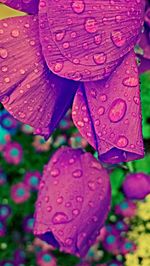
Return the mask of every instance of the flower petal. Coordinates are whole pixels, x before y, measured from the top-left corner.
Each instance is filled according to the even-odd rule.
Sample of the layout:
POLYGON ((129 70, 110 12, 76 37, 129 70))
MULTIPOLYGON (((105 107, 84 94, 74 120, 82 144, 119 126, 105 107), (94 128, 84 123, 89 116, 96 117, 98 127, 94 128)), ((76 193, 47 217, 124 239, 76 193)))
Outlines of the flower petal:
POLYGON ((41 1, 39 6, 40 28, 40 32, 41 42, 45 59, 51 71, 60 76, 70 79, 84 81, 89 81, 102 79, 108 76, 113 71, 125 54, 133 48, 137 40, 143 22, 144 6, 144 1, 130 1, 122 0, 118 6, 118 1, 111 1, 107 0, 103 1, 95 0, 96 1, 86 0, 62 0, 60 5, 60 1, 51 0, 41 1))
POLYGON ((103 162, 110 163, 115 163, 124 162, 141 158, 144 156, 141 127, 141 113, 140 102, 139 83, 137 66, 134 53, 132 50, 124 59, 118 68, 107 81, 88 82, 78 89, 77 93, 74 100, 72 115, 75 124, 78 128, 80 132, 94 148, 98 150, 100 158, 103 162))
POLYGON ((72 81, 61 79, 49 71, 43 58, 41 48, 38 37, 38 18, 35 16, 25 16, 18 18, 12 18, 0 21, 0 28, 1 32, 0 41, 0 99, 7 110, 16 118, 22 122, 35 128, 35 133, 43 135, 46 137, 53 131, 64 114, 70 106, 76 90, 76 84, 72 81))
POLYGON ((39 0, 0 0, 0 3, 3 3, 10 7, 21 11, 26 12, 30 14, 37 14, 38 12, 38 10, 39 0))
POLYGON ((79 149, 75 150, 67 147, 63 147, 56 152, 44 170, 44 174, 40 184, 38 199, 36 205, 35 221, 34 234, 63 251, 77 255, 84 256, 95 240, 107 216, 110 205, 110 199, 111 195, 110 190, 110 184, 108 175, 106 171, 96 159, 89 153, 85 153, 79 149))

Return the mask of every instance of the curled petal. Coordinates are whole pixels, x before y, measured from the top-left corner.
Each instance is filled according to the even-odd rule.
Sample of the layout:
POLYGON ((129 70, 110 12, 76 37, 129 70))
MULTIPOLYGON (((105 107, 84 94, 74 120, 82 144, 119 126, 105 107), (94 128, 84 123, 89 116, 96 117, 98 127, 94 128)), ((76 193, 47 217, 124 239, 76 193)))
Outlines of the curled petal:
POLYGON ((44 170, 44 174, 40 184, 38 199, 36 205, 34 233, 43 240, 53 245, 63 251, 80 256, 84 256, 87 252, 89 248, 94 242, 107 216, 110 205, 110 197, 111 195, 109 178, 105 169, 103 169, 100 163, 89 153, 85 153, 79 149, 74 150, 71 148, 65 147, 58 150, 54 155, 44 170))
POLYGON ((3 3, 10 7, 21 11, 26 12, 30 14, 37 14, 38 12, 38 10, 39 0, 0 0, 0 3, 3 3))
POLYGON ((88 82, 81 86, 78 90, 74 100, 73 109, 72 113, 74 122, 80 132, 94 148, 98 150, 100 159, 104 162, 109 163, 114 163, 125 162, 144 157, 141 127, 141 118, 140 97, 137 64, 136 64, 134 52, 130 52, 124 59, 120 65, 107 81, 88 82))
POLYGON ((53 74, 47 67, 42 55, 41 48, 38 37, 38 17, 34 16, 25 16, 23 17, 6 19, 0 21, 1 36, 0 39, 0 99, 7 110, 18 120, 35 128, 35 133, 40 134, 48 138, 57 125, 64 114, 70 106, 76 90, 76 86, 74 82, 62 79, 53 74))
POLYGON ((72 80, 89 81, 102 79, 109 76, 110 74, 120 62, 124 55, 134 47, 140 32, 143 21, 144 11, 144 1, 128 1, 124 0, 120 1, 113 1, 107 0, 103 1, 97 0, 93 1, 89 0, 75 0, 61 1, 49 0, 43 1, 41 0, 39 5, 40 31, 40 37, 45 59, 51 71, 58 75, 72 80))

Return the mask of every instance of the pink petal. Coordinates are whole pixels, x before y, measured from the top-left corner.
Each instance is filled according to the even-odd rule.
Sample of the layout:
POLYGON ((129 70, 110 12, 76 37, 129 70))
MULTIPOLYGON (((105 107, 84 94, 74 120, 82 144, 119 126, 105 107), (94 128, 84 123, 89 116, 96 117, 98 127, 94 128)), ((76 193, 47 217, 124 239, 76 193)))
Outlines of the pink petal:
POLYGON ((26 16, 18 18, 12 18, 0 21, 0 29, 1 33, 0 42, 0 98, 5 108, 16 118, 22 122, 35 128, 35 133, 43 135, 47 138, 55 128, 64 114, 70 106, 76 90, 74 82, 62 79, 58 77, 49 71, 43 58, 38 36, 38 17, 34 16, 26 16))
POLYGON ((41 42, 45 59, 51 71, 60 76, 70 79, 84 81, 89 81, 102 79, 109 76, 109 74, 113 71, 125 54, 133 48, 141 31, 144 13, 144 1, 129 1, 123 0, 120 2, 107 0, 103 1, 97 0, 93 1, 89 0, 73 0, 63 1, 47 0, 43 1, 41 0, 39 8, 40 26, 40 34, 41 42))
POLYGON ((105 169, 103 169, 100 163, 89 153, 83 153, 83 151, 79 149, 74 150, 71 148, 65 147, 58 150, 54 155, 44 170, 44 174, 40 184, 38 199, 36 204, 35 223, 34 234, 63 251, 80 256, 84 256, 87 252, 89 248, 94 242, 107 216, 110 205, 110 199, 111 195, 110 190, 110 184, 108 175, 105 169))
POLYGON ((39 0, 0 0, 0 3, 3 3, 7 5, 12 8, 25 12, 29 13, 30 14, 34 14, 38 13, 38 10, 39 0))
POLYGON ((141 115, 140 98, 138 72, 134 53, 132 50, 124 59, 120 65, 107 81, 88 82, 81 86, 78 90, 74 100, 73 109, 72 113, 74 122, 83 136, 94 148, 98 150, 100 158, 103 162, 110 163, 115 163, 124 162, 141 158, 144 156, 141 127, 141 115))

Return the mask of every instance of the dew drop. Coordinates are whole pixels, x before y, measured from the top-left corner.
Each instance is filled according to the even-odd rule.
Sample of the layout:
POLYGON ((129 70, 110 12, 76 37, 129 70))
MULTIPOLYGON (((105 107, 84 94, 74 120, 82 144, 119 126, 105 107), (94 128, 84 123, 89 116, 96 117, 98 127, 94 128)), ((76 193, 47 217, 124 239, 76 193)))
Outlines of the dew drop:
POLYGON ((60 41, 64 38, 65 34, 65 32, 63 31, 58 31, 55 35, 55 37, 56 41, 60 41))
POLYGON ((99 65, 104 64, 105 63, 107 58, 105 53, 101 52, 101 53, 94 54, 93 58, 95 63, 99 65))
POLYGON ((102 39, 101 35, 98 34, 94 36, 94 41, 96 45, 100 45, 102 41, 102 39))
POLYGON ((84 200, 82 196, 77 196, 76 199, 77 202, 83 202, 83 200, 84 200))
POLYGON ((85 6, 84 1, 82 0, 74 0, 71 5, 72 7, 72 9, 75 13, 80 14, 83 12, 84 12, 85 6))
POLYGON ((60 174, 60 170, 57 168, 56 168, 51 171, 51 175, 52 177, 56 177, 60 174))
POLYGON ((102 105, 100 108, 99 106, 98 113, 99 115, 103 115, 105 113, 105 109, 102 105))
POLYGON ((126 42, 126 41, 125 37, 124 37, 122 32, 120 31, 113 31, 111 34, 111 38, 114 44, 118 47, 122 47, 126 42))
POLYGON ((48 212, 51 212, 52 211, 52 207, 50 206, 48 206, 47 209, 48 212))
POLYGON ((52 222, 55 224, 63 224, 68 223, 69 219, 67 215, 63 212, 56 212, 52 219, 52 222))
POLYGON ((89 181, 88 184, 89 189, 93 191, 96 189, 95 183, 93 181, 89 181))
POLYGON ((107 95, 106 94, 102 94, 101 96, 100 94, 100 100, 103 102, 107 101, 107 95))
POLYGON ((62 204, 64 199, 63 198, 62 196, 61 196, 57 198, 57 202, 58 204, 62 204))
POLYGON ((85 22, 85 28, 88 33, 95 33, 98 29, 98 24, 96 20, 94 19, 96 18, 87 18, 85 22))
POLYGON ((3 48, 0 48, 0 57, 3 59, 7 58, 8 54, 7 50, 3 48))
POLYGON ((54 71, 56 72, 60 72, 63 68, 63 63, 61 62, 57 62, 54 67, 54 71))
POLYGON ((126 113, 127 107, 126 103, 123 99, 117 98, 119 99, 114 100, 110 108, 108 116, 111 122, 115 123, 120 121, 121 120, 122 120, 126 113))
POLYGON ((139 97, 136 97, 136 95, 133 99, 135 103, 135 104, 139 105, 140 101, 139 97))
POLYGON ((76 169, 75 172, 74 170, 72 174, 74 178, 80 178, 81 177, 83 173, 80 169, 76 169))
POLYGON ((11 35, 12 37, 17 38, 18 37, 20 33, 18 29, 14 29, 13 31, 12 29, 11 35))
POLYGON ((49 201, 49 197, 47 195, 45 198, 45 202, 48 203, 49 201))
POLYGON ((72 238, 68 238, 65 240, 65 244, 68 246, 71 246, 73 242, 73 239, 72 238))
POLYGON ((83 127, 84 127, 84 122, 80 121, 78 121, 77 124, 78 126, 83 127))
POLYGON ((74 216, 75 214, 75 216, 79 215, 80 211, 78 209, 74 209, 72 212, 74 216))
POLYGON ((118 147, 123 148, 127 146, 128 144, 128 140, 125 136, 121 136, 118 138, 117 145, 118 147))
POLYGON ((136 87, 138 84, 138 78, 132 77, 127 77, 129 78, 125 78, 123 81, 123 85, 131 87, 136 87))

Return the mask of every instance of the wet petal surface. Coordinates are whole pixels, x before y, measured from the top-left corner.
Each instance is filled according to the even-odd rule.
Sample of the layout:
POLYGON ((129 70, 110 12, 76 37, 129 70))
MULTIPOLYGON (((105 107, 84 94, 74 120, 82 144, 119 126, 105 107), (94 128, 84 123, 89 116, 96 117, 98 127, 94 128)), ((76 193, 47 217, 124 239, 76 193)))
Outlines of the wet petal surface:
POLYGON ((64 1, 47 0, 45 1, 41 0, 39 7, 40 29, 40 37, 45 59, 51 71, 60 76, 70 79, 84 81, 89 81, 102 79, 108 76, 115 68, 126 53, 133 48, 136 42, 142 26, 144 7, 144 1, 140 1, 136 0, 132 1, 121 0, 123 1, 95 0, 94 2, 90 0, 72 0, 64 1))
POLYGON ((16 118, 22 122, 35 128, 35 133, 48 137, 52 132, 64 114, 70 106, 76 90, 74 82, 62 79, 54 75, 47 67, 42 55, 41 48, 38 37, 38 18, 35 16, 25 16, 25 17, 6 19, 0 21, 0 95, 0 99, 7 110, 16 118))
POLYGON ((109 178, 105 169, 103 169, 100 163, 89 153, 85 153, 80 149, 75 150, 71 148, 66 147, 58 150, 45 168, 43 177, 40 184, 40 188, 38 198, 36 205, 35 222, 34 234, 63 251, 81 256, 84 256, 87 252, 89 248, 95 240, 107 216, 110 204, 110 195, 111 197, 109 178))
POLYGON ((130 52, 125 58, 117 69, 107 81, 88 82, 81 86, 78 90, 74 100, 72 115, 75 124, 81 133, 93 147, 99 151, 99 155, 101 160, 107 163, 113 163, 124 162, 137 159, 143 157, 143 148, 141 126, 141 118, 140 97, 137 64, 136 64, 134 52, 130 52))

